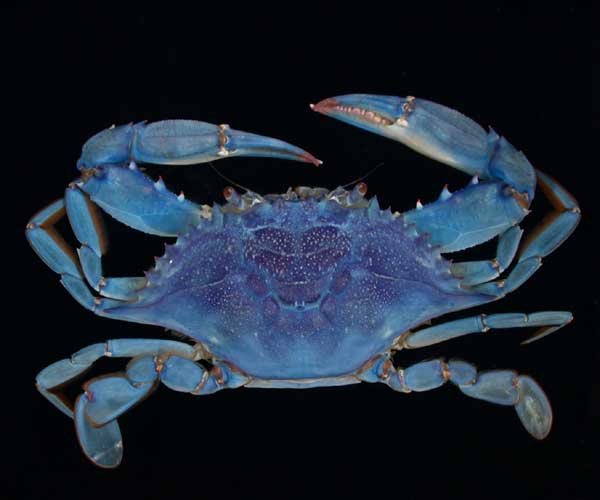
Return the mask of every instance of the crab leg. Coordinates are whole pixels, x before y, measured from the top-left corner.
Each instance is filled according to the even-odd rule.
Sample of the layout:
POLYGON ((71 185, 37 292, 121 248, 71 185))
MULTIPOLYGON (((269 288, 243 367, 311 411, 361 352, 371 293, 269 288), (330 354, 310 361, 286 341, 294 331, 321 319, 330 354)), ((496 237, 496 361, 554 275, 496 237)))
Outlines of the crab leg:
POLYGON ((541 329, 533 335, 531 339, 537 339, 547 335, 561 328, 572 321, 572 313, 565 311, 543 311, 530 314, 518 313, 506 313, 487 315, 483 314, 447 322, 408 333, 402 340, 401 346, 405 348, 421 348, 473 333, 486 332, 493 329, 500 329, 530 327, 541 327, 541 329))
POLYGON ((370 362, 358 375, 361 380, 368 382, 382 382, 397 391, 408 393, 413 391, 420 392, 437 388, 450 381, 468 396, 501 405, 514 406, 518 416, 526 430, 536 439, 544 439, 549 433, 552 423, 552 410, 547 397, 541 388, 533 379, 510 370, 494 370, 478 372, 475 366, 462 360, 449 360, 437 359, 421 362, 404 369, 394 367, 388 355, 382 355, 370 362))
POLYGON ((37 213, 31 218, 26 227, 26 236, 31 246, 43 262, 55 272, 63 276, 68 275, 79 279, 83 278, 75 255, 73 251, 54 228, 54 224, 60 220, 65 214, 64 200, 62 198, 55 201, 37 213))
POLYGON ((200 351, 190 345, 175 341, 147 339, 118 339, 88 346, 67 359, 56 362, 40 372, 36 379, 36 386, 45 397, 64 413, 74 418, 77 435, 84 454, 96 465, 109 468, 118 466, 122 457, 122 441, 117 418, 147 397, 156 387, 156 383, 160 381, 173 390, 200 395, 210 394, 226 388, 235 388, 245 384, 248 379, 238 371, 227 364, 216 362, 210 370, 195 362, 200 356, 200 351), (134 357, 127 366, 126 372, 111 374, 94 378, 84 384, 84 392, 76 400, 74 414, 64 398, 52 391, 74 379, 91 367, 93 363, 103 356, 110 357, 134 357))
POLYGON ((86 279, 93 288, 105 296, 123 300, 135 300, 135 292, 145 286, 146 278, 139 277, 103 278, 102 274, 101 257, 106 248, 106 239, 102 230, 100 215, 84 193, 72 186, 67 189, 65 199, 59 199, 35 215, 27 224, 26 235, 33 249, 52 270, 61 275, 61 283, 80 304, 89 310, 96 311, 101 303, 103 307, 120 304, 116 300, 98 299, 91 294, 86 283, 86 279), (53 225, 65 215, 65 210, 68 215, 75 235, 82 244, 78 252, 78 257, 55 229, 53 225))
POLYGON ((462 279, 462 286, 471 286, 486 282, 496 278, 510 265, 516 255, 523 231, 519 226, 513 226, 499 236, 497 246, 496 257, 491 260, 456 262, 451 264, 451 271, 454 276, 462 279))
POLYGON ((93 344, 82 349, 74 354, 69 358, 58 361, 43 369, 36 377, 36 386, 42 395, 67 416, 72 417, 73 413, 71 408, 62 395, 56 394, 55 390, 77 378, 89 369, 95 361, 103 357, 132 357, 144 355, 150 356, 165 353, 173 353, 193 359, 197 353, 193 347, 185 343, 169 340, 141 339, 114 339, 106 342, 93 344))
MULTIPOLYGON (((548 175, 538 171, 538 180, 542 189, 554 207, 554 211, 533 231, 521 248, 517 263, 505 279, 481 284, 471 288, 478 293, 489 294, 500 298, 513 291, 523 284, 541 265, 542 259, 555 250, 573 232, 581 217, 581 213, 576 201, 564 188, 548 175)), ((528 341, 540 338, 536 336, 528 341)))
POLYGON ((108 244, 102 221, 102 215, 95 205, 90 201, 89 197, 75 186, 71 185, 66 189, 65 196, 66 211, 74 233, 81 244, 78 254, 83 273, 87 281, 93 289, 99 292, 106 297, 121 300, 137 300, 136 292, 145 286, 147 281, 144 277, 110 278, 105 278, 103 272, 101 258, 105 254, 108 244))

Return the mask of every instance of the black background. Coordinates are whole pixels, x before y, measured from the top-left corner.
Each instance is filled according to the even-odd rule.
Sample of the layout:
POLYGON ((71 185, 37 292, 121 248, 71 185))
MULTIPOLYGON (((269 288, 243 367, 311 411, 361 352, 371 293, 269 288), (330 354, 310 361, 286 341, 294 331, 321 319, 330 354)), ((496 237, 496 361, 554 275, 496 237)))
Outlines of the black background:
MULTIPOLYGON (((25 4, 5 16, 6 109, 16 111, 4 136, 5 178, 14 203, 4 211, 13 226, 7 244, 16 293, 7 312, 18 316, 20 325, 7 331, 17 344, 4 354, 4 364, 12 366, 11 385, 20 388, 10 415, 16 418, 19 454, 5 454, 3 471, 16 498, 238 498, 262 498, 265 494, 339 497, 355 492, 368 497, 427 498, 591 498, 598 431, 598 251, 592 238, 598 227, 598 123, 597 32, 594 36, 592 10, 568 5, 548 11, 526 6, 516 10, 497 5, 476 8, 427 6, 417 13, 397 2, 392 6, 337 4, 301 11, 294 6, 242 9, 229 2, 187 9, 164 1, 160 8, 111 6, 57 8, 25 4), (56 198, 76 175, 75 164, 82 144, 92 134, 114 123, 184 117, 219 123, 287 140, 308 150, 326 162, 321 168, 284 161, 241 158, 216 163, 215 168, 236 182, 260 193, 279 192, 297 184, 333 187, 353 181, 383 162, 366 180, 370 194, 378 194, 381 204, 401 211, 412 207, 417 197, 432 201, 446 181, 456 190, 467 177, 390 141, 312 113, 307 105, 325 97, 354 92, 419 96, 457 108, 483 125, 491 125, 527 154, 533 164, 561 181, 580 201, 584 219, 574 235, 527 284, 504 300, 486 307, 485 312, 573 310, 575 322, 539 343, 521 347, 524 330, 465 338, 398 358, 402 366, 430 356, 460 356, 484 368, 502 367, 533 375, 545 387, 555 410, 554 430, 544 442, 535 442, 522 428, 513 410, 467 398, 451 386, 422 394, 400 395, 379 384, 297 391, 237 390, 199 399, 161 389, 120 421, 125 443, 125 459, 117 471, 96 470, 80 453, 71 424, 34 391, 33 380, 39 369, 91 343, 109 338, 163 336, 161 329, 97 318, 76 304, 26 244, 22 231, 32 213, 56 198)), ((112 245, 104 267, 110 275, 136 275, 152 264, 152 257, 162 253, 162 241, 107 222, 112 245)), ((222 202, 222 188, 230 183, 206 166, 148 170, 153 175, 164 172, 168 185, 203 203, 222 202)), ((538 196, 527 229, 548 209, 548 203, 538 196)), ((96 374, 123 368, 114 360, 100 363, 96 374)))

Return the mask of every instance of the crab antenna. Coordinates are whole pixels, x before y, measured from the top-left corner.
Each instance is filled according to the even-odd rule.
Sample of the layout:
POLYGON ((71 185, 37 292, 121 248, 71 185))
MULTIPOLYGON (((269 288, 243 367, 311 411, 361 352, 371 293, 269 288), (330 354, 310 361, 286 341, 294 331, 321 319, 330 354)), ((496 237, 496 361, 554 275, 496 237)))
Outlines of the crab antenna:
POLYGON ((383 166, 385 162, 382 161, 362 176, 341 186, 343 188, 345 188, 361 181, 365 179, 375 172, 379 167, 383 166))
POLYGON ((238 183, 227 177, 218 170, 213 164, 213 162, 208 162, 208 164, 218 175, 229 183, 245 191, 250 192, 254 192, 254 191, 238 183))

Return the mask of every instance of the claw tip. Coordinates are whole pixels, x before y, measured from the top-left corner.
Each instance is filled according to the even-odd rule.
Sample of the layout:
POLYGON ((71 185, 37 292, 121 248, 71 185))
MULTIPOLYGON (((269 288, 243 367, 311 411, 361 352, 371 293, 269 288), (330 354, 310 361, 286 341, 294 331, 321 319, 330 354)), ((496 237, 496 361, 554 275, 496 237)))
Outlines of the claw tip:
POLYGON ((311 153, 306 153, 301 156, 302 161, 306 161, 305 162, 314 164, 315 166, 319 166, 324 162, 309 154, 311 153))

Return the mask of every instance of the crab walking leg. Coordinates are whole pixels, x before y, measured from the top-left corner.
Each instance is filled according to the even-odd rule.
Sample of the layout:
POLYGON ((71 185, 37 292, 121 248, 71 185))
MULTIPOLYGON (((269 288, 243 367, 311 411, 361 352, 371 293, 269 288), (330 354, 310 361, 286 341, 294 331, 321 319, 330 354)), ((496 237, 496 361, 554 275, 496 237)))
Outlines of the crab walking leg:
POLYGON ((129 362, 126 372, 96 378, 91 380, 84 385, 85 392, 78 397, 75 407, 75 425, 78 439, 84 453, 93 463, 102 467, 115 467, 119 465, 122 455, 122 440, 116 419, 150 394, 159 380, 170 389, 195 395, 207 395, 226 388, 236 388, 245 384, 248 379, 235 369, 223 363, 217 363, 209 370, 191 359, 170 353, 153 356, 144 355, 136 357, 129 362))
POLYGON ((116 467, 122 458, 122 438, 116 419, 149 395, 160 381, 173 390, 202 395, 210 394, 225 388, 234 388, 244 385, 248 379, 240 372, 227 364, 216 362, 210 370, 195 362, 201 358, 202 350, 184 343, 170 340, 142 339, 115 339, 102 343, 92 344, 67 358, 52 364, 40 372, 36 378, 36 387, 51 403, 68 416, 74 418, 78 439, 85 454, 92 462, 102 467, 116 467), (74 411, 63 396, 55 391, 61 387, 79 377, 102 357, 134 358, 128 363, 126 372, 97 377, 84 384, 84 392, 76 400, 74 411))
MULTIPOLYGON (((57 200, 33 216, 26 226, 26 237, 36 253, 52 270, 61 275, 61 283, 67 290, 81 305, 89 310, 95 311, 101 301, 105 308, 120 303, 110 299, 97 299, 90 292, 85 280, 94 279, 94 275, 101 275, 100 255, 104 250, 106 241, 99 229, 97 214, 91 211, 94 207, 80 199, 75 201, 68 188, 66 199, 57 200), (65 215, 65 204, 71 218, 73 230, 81 243, 86 242, 79 251, 79 263, 77 256, 56 230, 53 225, 65 215), (69 210, 69 204, 77 206, 69 210)), ((96 285, 91 280, 89 284, 98 290, 101 284, 105 295, 121 299, 131 299, 134 292, 145 284, 145 278, 116 278, 100 279, 96 285)))
POLYGON ((518 313, 506 313, 487 315, 483 314, 444 323, 412 332, 403 336, 399 346, 406 348, 421 348, 473 333, 487 332, 491 330, 527 327, 539 327, 539 331, 531 337, 537 339, 547 335, 561 328, 572 321, 572 313, 565 311, 543 311, 530 314, 518 313))
POLYGON ((64 201, 62 198, 55 201, 37 213, 31 218, 26 227, 26 236, 33 249, 43 262, 55 272, 63 276, 68 275, 74 278, 84 280, 76 257, 73 251, 60 235, 54 228, 54 224, 64 217, 65 213, 65 208, 64 201))
POLYGON ((36 377, 36 386, 42 395, 67 416, 72 417, 73 415, 71 407, 63 396, 55 391, 83 374, 98 360, 103 357, 111 357, 115 358, 159 355, 165 353, 170 353, 191 359, 198 359, 198 351, 192 346, 178 341, 149 339, 114 339, 106 342, 93 344, 78 351, 70 357, 56 362, 43 369, 36 377))
POLYGON ((523 231, 519 226, 513 226, 499 236, 496 253, 496 257, 491 260, 456 262, 451 264, 451 271, 454 276, 462 279, 461 285, 466 286, 471 286, 486 282, 496 278, 510 265, 516 255, 523 231))
MULTIPOLYGON (((538 171, 539 182, 544 192, 551 202, 555 210, 535 229, 522 246, 517 263, 505 279, 477 285, 471 288, 476 292, 487 294, 500 298, 520 287, 524 282, 528 280, 541 265, 542 259, 551 253, 567 239, 576 227, 581 217, 581 212, 575 199, 559 184, 555 180, 543 173, 538 171)), ((535 340, 541 336, 533 336, 528 342, 535 340)))
POLYGON ((160 236, 177 236, 185 234, 211 216, 209 207, 200 206, 185 199, 183 193, 177 195, 169 191, 161 179, 155 182, 138 170, 136 163, 146 162, 173 165, 187 165, 207 162, 231 156, 271 157, 312 163, 318 166, 321 162, 305 151, 288 143, 267 137, 233 130, 226 126, 188 120, 167 120, 146 125, 142 123, 117 127, 102 131, 86 142, 77 166, 82 172, 82 177, 75 182, 80 189, 88 194, 93 202, 119 221, 137 230, 160 236))
POLYGON ((102 217, 96 206, 90 201, 89 196, 82 192, 74 185, 70 185, 65 191, 65 202, 67 214, 73 231, 81 245, 78 251, 79 260, 85 277, 91 287, 105 297, 121 300, 135 300, 137 296, 136 292, 143 288, 147 282, 145 277, 132 277, 108 278, 104 277, 101 258, 105 254, 107 246, 107 240, 102 221, 102 217))
MULTIPOLYGON (((53 225, 65 215, 65 205, 63 199, 59 199, 33 216, 26 226, 26 236, 31 246, 44 263, 61 276, 60 282, 71 295, 85 308, 94 311, 99 302, 90 292, 86 283, 76 256, 74 252, 55 229, 53 225)), ((106 307, 120 303, 109 299, 102 299, 103 305, 106 307)))
POLYGON ((539 385, 530 376, 520 375, 511 370, 494 370, 478 372, 475 366, 465 361, 452 359, 447 362, 442 359, 437 359, 421 362, 404 369, 395 368, 388 355, 382 355, 370 362, 358 375, 360 379, 366 382, 382 382, 397 391, 408 393, 413 391, 420 392, 437 388, 449 381, 456 385, 465 395, 500 405, 513 406, 525 429, 536 439, 544 439, 549 433, 552 423, 552 410, 547 397, 539 385))

